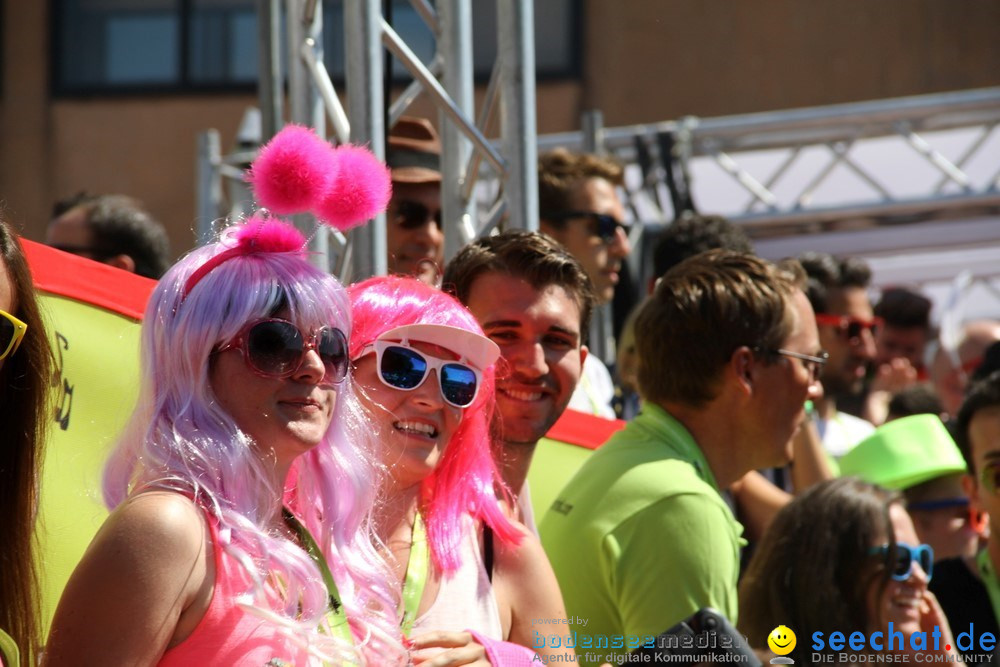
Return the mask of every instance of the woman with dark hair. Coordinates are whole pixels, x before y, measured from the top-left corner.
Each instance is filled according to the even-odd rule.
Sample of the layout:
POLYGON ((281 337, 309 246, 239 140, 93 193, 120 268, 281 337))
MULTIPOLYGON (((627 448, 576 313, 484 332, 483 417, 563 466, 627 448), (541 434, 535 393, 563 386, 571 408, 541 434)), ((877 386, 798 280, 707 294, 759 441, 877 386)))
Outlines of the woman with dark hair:
POLYGON ((38 584, 32 548, 38 489, 37 469, 41 461, 46 427, 49 417, 49 384, 52 366, 52 357, 45 328, 39 312, 29 269, 16 233, 0 218, 0 422, 3 426, 4 441, 0 451, 0 629, 0 664, 17 664, 17 650, 19 646, 24 664, 34 664, 41 642, 38 612, 38 584))
MULTIPOLYGON (((927 588, 932 573, 933 553, 929 546, 919 544, 911 521, 898 494, 848 476, 815 485, 780 511, 757 547, 740 587, 740 610, 741 628, 755 647, 767 646, 768 635, 779 625, 789 626, 798 636, 797 644, 788 656, 798 664, 811 664, 815 653, 842 653, 830 647, 830 633, 862 633, 867 640, 861 649, 843 648, 849 653, 862 654, 891 649, 886 639, 889 626, 903 638, 903 652, 912 653, 910 637, 919 632, 927 633, 926 652, 958 658, 943 646, 955 647, 951 631, 937 601, 927 588), (824 647, 814 648, 815 633, 822 633, 824 647), (935 651, 933 635, 936 626, 940 631, 938 647, 935 651), (872 633, 882 633, 872 641, 872 633)), ((830 655, 831 661, 846 661, 830 655)))

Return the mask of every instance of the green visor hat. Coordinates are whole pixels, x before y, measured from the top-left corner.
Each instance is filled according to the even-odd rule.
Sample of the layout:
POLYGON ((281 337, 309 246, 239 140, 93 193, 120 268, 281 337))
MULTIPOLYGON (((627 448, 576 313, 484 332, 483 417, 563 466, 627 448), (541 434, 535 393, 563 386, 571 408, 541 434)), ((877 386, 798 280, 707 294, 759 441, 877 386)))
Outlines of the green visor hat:
POLYGON ((894 420, 877 428, 873 434, 861 442, 839 460, 840 474, 857 476, 866 481, 896 490, 902 490, 944 475, 966 471, 965 462, 955 442, 938 416, 930 414, 920 414, 894 420))

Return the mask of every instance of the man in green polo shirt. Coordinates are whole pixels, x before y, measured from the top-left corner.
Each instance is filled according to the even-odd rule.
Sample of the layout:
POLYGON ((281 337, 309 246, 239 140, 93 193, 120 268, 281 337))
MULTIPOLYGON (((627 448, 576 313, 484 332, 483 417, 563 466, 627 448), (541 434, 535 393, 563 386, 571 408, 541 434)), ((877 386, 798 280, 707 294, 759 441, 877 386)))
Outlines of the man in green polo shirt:
POLYGON ((742 528, 719 493, 750 470, 788 463, 791 437, 805 420, 804 403, 822 394, 817 378, 823 361, 814 314, 800 287, 804 276, 796 262, 780 268, 750 255, 715 249, 691 258, 667 272, 636 318, 636 346, 639 359, 638 381, 644 402, 641 414, 591 456, 560 494, 541 524, 542 540, 560 582, 583 664, 604 661, 609 648, 627 651, 707 606, 715 607, 735 623, 742 528))

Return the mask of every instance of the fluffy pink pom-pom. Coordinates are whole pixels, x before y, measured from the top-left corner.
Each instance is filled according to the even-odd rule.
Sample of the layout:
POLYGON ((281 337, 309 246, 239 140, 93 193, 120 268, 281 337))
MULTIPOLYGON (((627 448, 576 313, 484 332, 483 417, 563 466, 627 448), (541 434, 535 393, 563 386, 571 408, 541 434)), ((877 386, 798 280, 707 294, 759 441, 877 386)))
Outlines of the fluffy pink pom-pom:
POLYGON ((182 300, 186 298, 194 287, 209 273, 221 264, 234 258, 262 253, 272 252, 276 253, 297 251, 304 255, 305 238, 298 230, 287 223, 254 215, 244 224, 237 227, 230 227, 222 233, 223 243, 229 247, 206 261, 188 277, 182 292, 182 300), (232 246, 227 242, 233 240, 232 246))
POLYGON ((265 145, 252 165, 247 180, 252 184, 258 203, 277 215, 288 215, 314 209, 329 190, 336 176, 337 164, 334 148, 308 128, 296 125, 287 125, 265 145))
POLYGON ((365 148, 351 145, 342 145, 335 151, 338 164, 337 175, 323 199, 314 211, 321 220, 342 231, 358 226, 386 209, 391 195, 391 177, 389 169, 365 148))
POLYGON ((304 251, 306 243, 304 235, 291 224, 273 219, 268 219, 255 215, 250 218, 234 235, 238 246, 244 248, 247 253, 270 252, 283 252, 304 251))

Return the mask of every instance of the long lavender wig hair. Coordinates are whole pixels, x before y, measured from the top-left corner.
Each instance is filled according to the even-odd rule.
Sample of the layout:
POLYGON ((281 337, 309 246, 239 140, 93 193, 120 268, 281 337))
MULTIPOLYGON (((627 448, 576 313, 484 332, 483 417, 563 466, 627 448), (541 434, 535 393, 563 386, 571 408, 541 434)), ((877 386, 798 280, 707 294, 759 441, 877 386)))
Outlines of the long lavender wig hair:
POLYGON ((246 323, 286 310, 289 319, 305 330, 329 324, 349 332, 352 324, 346 292, 335 278, 308 264, 300 248, 232 254, 240 233, 236 224, 223 232, 220 241, 194 250, 166 273, 150 297, 142 329, 142 384, 137 406, 105 470, 104 498, 112 509, 132 494, 159 487, 190 495, 218 524, 220 546, 241 563, 255 583, 248 609, 270 619, 328 659, 356 660, 379 655, 379 664, 391 664, 405 653, 397 640, 396 598, 372 541, 371 520, 376 469, 366 462, 367 438, 363 415, 349 379, 338 385, 334 415, 323 441, 295 461, 296 485, 289 489, 271 489, 261 455, 250 438, 219 405, 208 378, 214 351, 235 337, 246 323), (345 646, 321 631, 330 597, 317 565, 301 547, 265 528, 283 495, 322 548, 335 580, 358 647, 345 646), (276 591, 267 575, 273 575, 285 585, 284 591, 276 591), (201 268, 200 276, 189 280, 201 268))
MULTIPOLYGON (((458 547, 463 536, 462 515, 468 514, 490 526, 502 541, 518 543, 521 534, 508 519, 498 502, 496 490, 503 487, 491 453, 491 420, 495 405, 494 382, 495 370, 492 366, 483 370, 483 384, 474 403, 465 409, 461 423, 445 447, 440 461, 434 471, 421 483, 420 508, 426 523, 432 558, 441 572, 450 572, 459 566, 458 547)), ((385 331, 408 324, 438 324, 454 326, 482 335, 483 331, 473 315, 452 296, 412 278, 399 276, 373 277, 349 287, 354 325, 350 338, 351 359, 356 359, 363 349, 385 331)))

